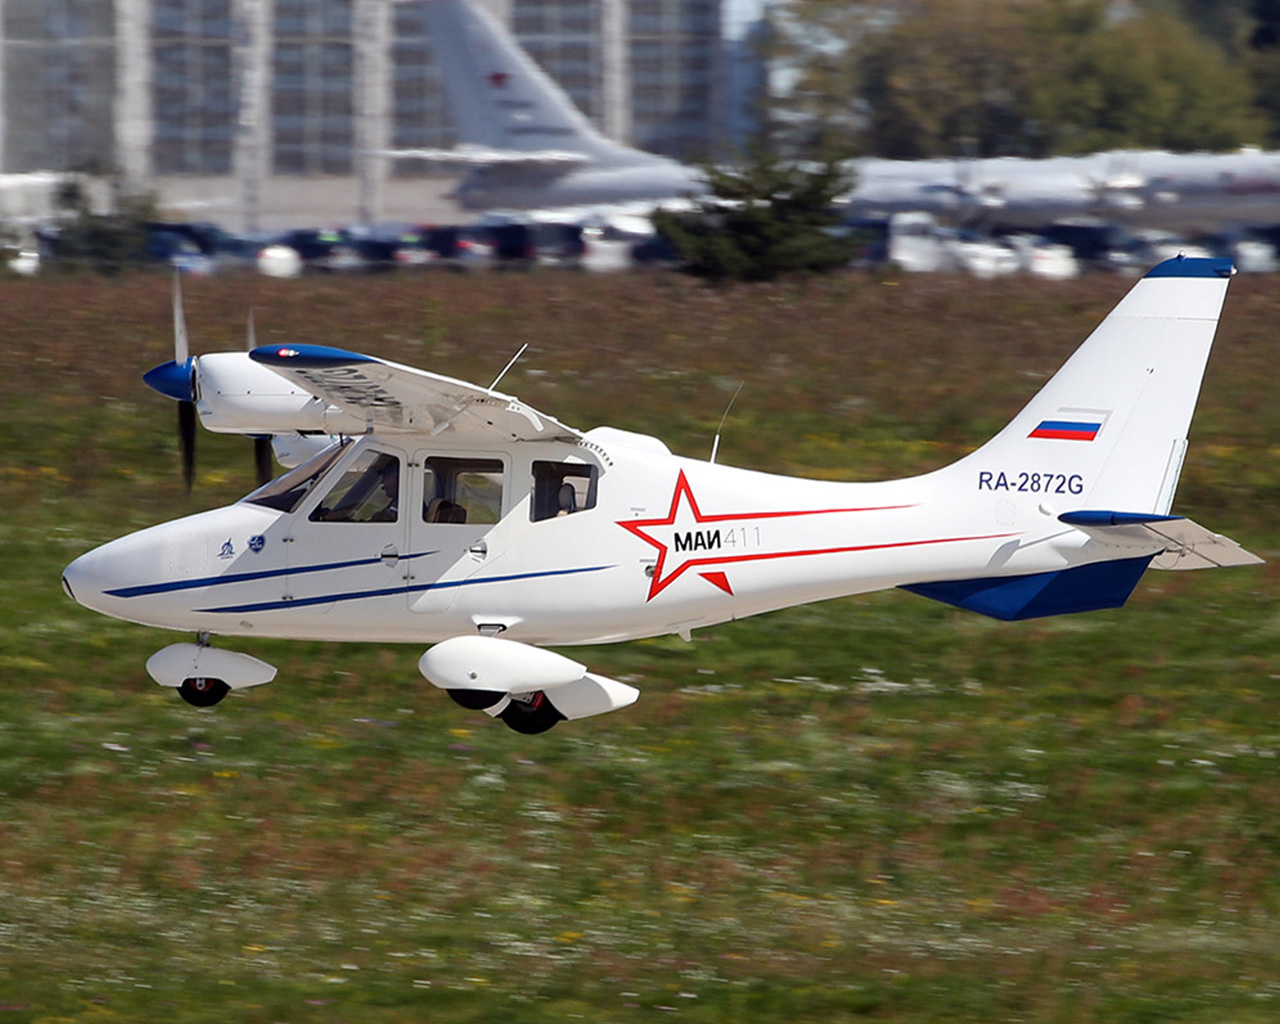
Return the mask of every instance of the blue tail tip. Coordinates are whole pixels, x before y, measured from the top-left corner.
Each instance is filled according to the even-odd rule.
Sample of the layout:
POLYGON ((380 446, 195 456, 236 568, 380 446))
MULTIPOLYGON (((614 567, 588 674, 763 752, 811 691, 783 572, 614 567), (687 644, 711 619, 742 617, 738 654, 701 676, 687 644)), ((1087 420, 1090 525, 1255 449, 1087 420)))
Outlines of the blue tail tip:
POLYGON ((1228 278, 1234 275, 1236 271, 1232 259, 1225 257, 1187 257, 1182 253, 1155 266, 1144 276, 1148 278, 1176 277, 1181 278, 1228 278))

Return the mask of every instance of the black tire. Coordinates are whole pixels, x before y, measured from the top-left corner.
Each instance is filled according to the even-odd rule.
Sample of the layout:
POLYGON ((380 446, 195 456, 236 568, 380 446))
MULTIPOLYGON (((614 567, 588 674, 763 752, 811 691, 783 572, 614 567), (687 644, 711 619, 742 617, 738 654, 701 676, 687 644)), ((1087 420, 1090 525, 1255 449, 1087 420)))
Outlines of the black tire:
POLYGON ((555 708, 542 691, 537 691, 529 701, 512 700, 499 716, 512 730, 525 735, 534 735, 544 733, 566 718, 555 708))
POLYGON ((489 691, 459 688, 446 690, 451 699, 460 706, 468 710, 483 711, 497 704, 506 694, 501 691, 489 691))
POLYGON ((205 677, 186 678, 178 688, 179 695, 189 704, 196 707, 211 707, 217 704, 231 691, 227 683, 220 679, 205 677))

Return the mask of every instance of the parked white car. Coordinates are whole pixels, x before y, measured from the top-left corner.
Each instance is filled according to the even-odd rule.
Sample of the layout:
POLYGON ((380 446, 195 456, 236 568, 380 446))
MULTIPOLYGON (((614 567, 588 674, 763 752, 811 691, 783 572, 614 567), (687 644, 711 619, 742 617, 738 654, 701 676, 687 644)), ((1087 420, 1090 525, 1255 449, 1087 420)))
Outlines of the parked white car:
POLYGON ((1040 236, 1029 234, 1018 234, 1005 237, 1005 241, 1018 256, 1021 271, 1050 280, 1063 280, 1077 277, 1080 272, 1080 265, 1071 248, 1064 244, 1052 242, 1040 236))
POLYGON ((963 272, 980 279, 985 280, 1008 276, 1017 273, 1021 268, 1021 258, 1004 240, 987 238, 969 230, 962 230, 944 236, 944 246, 951 265, 963 272))
POLYGON ((907 272, 931 272, 947 268, 948 256, 942 236, 943 232, 931 214, 906 212, 892 215, 888 219, 886 244, 886 256, 889 263, 907 272))

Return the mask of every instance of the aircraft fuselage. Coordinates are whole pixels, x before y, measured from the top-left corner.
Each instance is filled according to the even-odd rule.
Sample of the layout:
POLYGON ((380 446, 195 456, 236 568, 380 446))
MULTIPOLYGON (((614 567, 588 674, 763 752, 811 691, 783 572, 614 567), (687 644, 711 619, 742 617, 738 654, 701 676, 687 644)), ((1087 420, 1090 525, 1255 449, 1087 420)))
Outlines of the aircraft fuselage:
MULTIPOLYGON (((593 643, 679 632, 808 601, 973 573, 976 564, 998 573, 1051 572, 1090 559, 1083 535, 1036 511, 1018 513, 993 470, 975 470, 967 499, 950 492, 941 504, 930 475, 885 483, 851 484, 793 479, 687 459, 622 444, 595 442, 591 433, 577 444, 522 444, 503 451, 453 450, 418 438, 401 447, 381 436, 352 444, 296 509, 287 512, 248 500, 136 532, 88 553, 66 569, 67 585, 78 602, 115 617, 158 627, 226 635, 427 643, 478 630, 534 643, 593 643), (372 450, 396 458, 400 467, 400 504, 394 521, 327 521, 322 512, 329 486, 372 450), (428 522, 440 465, 477 467, 502 490, 495 522, 428 522), (561 479, 558 467, 568 467, 579 490, 574 511, 556 511, 546 490, 561 479)), ((1041 482, 1047 501, 1058 487, 1068 499, 1075 480, 1041 482)))

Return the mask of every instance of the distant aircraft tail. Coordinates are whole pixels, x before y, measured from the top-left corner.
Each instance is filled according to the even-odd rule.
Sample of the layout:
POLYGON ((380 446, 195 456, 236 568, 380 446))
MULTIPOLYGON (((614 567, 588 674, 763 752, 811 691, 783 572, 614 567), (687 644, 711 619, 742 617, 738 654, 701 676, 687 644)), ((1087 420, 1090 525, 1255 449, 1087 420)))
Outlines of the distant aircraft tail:
POLYGON ((584 162, 604 167, 665 162, 662 158, 620 145, 604 137, 576 107, 564 91, 527 54, 505 28, 471 0, 422 0, 435 56, 459 141, 474 152, 489 152, 494 163, 509 162, 520 153, 531 163, 572 165, 575 154, 584 162))

